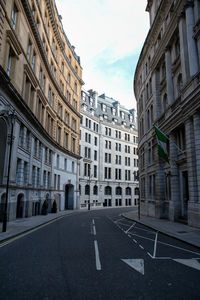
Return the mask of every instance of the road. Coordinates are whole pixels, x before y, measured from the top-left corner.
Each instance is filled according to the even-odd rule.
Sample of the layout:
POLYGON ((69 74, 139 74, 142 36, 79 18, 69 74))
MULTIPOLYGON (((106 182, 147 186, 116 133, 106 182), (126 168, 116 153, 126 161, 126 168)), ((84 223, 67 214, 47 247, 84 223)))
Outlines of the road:
POLYGON ((59 299, 92 299, 96 300, 107 299, 200 299, 200 250, 177 240, 163 235, 137 223, 123 218, 121 214, 129 209, 118 208, 93 211, 76 212, 26 235, 4 246, 0 246, 0 299, 6 300, 31 299, 38 300, 59 299))

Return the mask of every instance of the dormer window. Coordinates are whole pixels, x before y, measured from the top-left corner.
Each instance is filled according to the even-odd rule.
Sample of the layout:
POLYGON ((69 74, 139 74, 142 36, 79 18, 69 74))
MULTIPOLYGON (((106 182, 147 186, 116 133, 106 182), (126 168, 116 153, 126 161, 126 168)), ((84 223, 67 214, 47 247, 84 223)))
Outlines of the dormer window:
POLYGON ((106 112, 107 110, 107 108, 105 104, 102 104, 102 108, 103 112, 106 112))
POLYGON ((116 115, 116 109, 114 108, 112 108, 112 113, 115 117, 116 115))
POLYGON ((125 113, 121 111, 120 115, 121 113, 121 118, 124 119, 125 119, 125 113))

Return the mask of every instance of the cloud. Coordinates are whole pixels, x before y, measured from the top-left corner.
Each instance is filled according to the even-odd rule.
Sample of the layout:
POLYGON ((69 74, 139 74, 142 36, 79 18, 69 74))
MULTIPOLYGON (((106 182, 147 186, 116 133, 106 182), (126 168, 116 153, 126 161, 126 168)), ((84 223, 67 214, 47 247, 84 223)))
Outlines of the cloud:
POLYGON ((112 0, 56 0, 57 7, 59 12, 62 16, 63 27, 72 45, 76 47, 75 51, 81 58, 81 64, 83 68, 83 79, 85 82, 85 89, 90 88, 102 91, 114 98, 118 96, 118 100, 128 108, 135 106, 133 91, 133 76, 137 60, 147 33, 149 26, 148 14, 145 11, 147 0, 142 0, 138 1, 134 0, 126 0, 122 1, 112 0))

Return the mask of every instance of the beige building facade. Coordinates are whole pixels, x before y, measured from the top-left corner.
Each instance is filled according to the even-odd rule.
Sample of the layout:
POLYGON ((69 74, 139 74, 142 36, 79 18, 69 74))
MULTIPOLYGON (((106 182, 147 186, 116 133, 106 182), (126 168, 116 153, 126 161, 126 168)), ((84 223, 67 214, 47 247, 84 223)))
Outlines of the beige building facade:
POLYGON ((78 180, 77 176, 79 153, 80 103, 82 82, 82 70, 80 62, 80 57, 76 55, 75 48, 70 43, 63 29, 62 18, 59 14, 54 0, 12 0, 8 1, 0 0, 0 7, 0 66, 0 122, 2 130, 0 134, 0 139, 3 145, 0 157, 0 192, 1 216, 3 211, 7 195, 6 185, 9 183, 8 199, 9 203, 8 211, 9 219, 40 214, 42 205, 46 198, 49 203, 49 210, 51 209, 52 201, 56 200, 59 210, 78 207, 78 180), (10 170, 10 178, 7 177, 10 170))
POLYGON ((158 218, 165 218, 175 221, 184 222, 192 226, 200 227, 200 101, 200 26, 200 2, 196 0, 192 1, 178 0, 149 0, 146 9, 149 13, 150 19, 150 29, 143 46, 137 66, 134 79, 134 90, 137 101, 139 132, 139 170, 141 213, 147 215, 158 218), (169 137, 169 145, 168 150, 169 164, 158 156, 154 125, 169 137))

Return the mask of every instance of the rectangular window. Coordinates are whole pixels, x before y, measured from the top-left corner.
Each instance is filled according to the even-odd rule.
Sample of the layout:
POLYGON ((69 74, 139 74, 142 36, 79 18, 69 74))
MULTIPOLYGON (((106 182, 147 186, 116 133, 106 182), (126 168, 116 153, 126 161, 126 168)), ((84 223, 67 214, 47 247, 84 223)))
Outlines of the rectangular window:
POLYGON ((15 4, 14 5, 12 10, 11 21, 11 26, 14 31, 16 29, 17 15, 17 8, 15 4))

